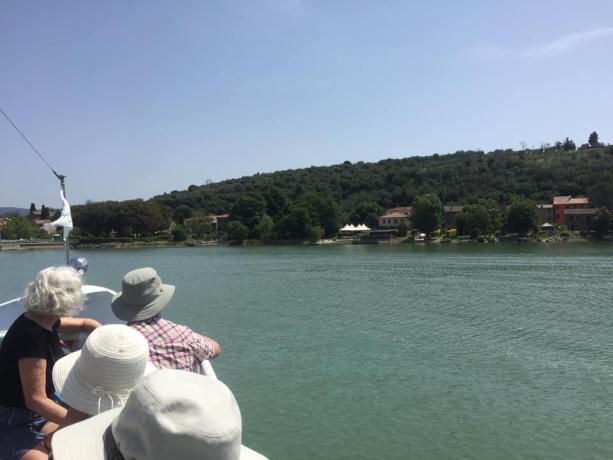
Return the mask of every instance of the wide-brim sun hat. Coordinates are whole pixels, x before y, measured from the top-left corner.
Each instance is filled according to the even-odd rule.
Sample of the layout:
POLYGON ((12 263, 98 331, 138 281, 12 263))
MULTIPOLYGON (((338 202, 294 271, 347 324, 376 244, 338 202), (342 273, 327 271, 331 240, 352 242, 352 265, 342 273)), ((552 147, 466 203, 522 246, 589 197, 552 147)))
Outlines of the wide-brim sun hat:
POLYGON ((149 361, 148 341, 139 333, 126 325, 106 325, 98 328, 90 334, 81 350, 68 354, 55 363, 52 373, 53 383, 63 402, 76 409, 89 415, 94 415, 124 405, 131 391, 143 378, 147 374, 157 369, 149 361))
POLYGON ((117 318, 129 322, 146 320, 158 314, 170 301, 175 291, 175 285, 163 284, 156 270, 150 267, 146 267, 133 270, 127 273, 122 280, 122 290, 113 297, 112 302, 112 309, 117 318))
POLYGON ((124 407, 108 411, 60 430, 53 435, 52 449, 55 460, 102 460, 112 458, 124 458, 138 460, 194 459, 211 460, 267 460, 264 456, 242 445, 242 422, 239 407, 229 387, 215 379, 186 371, 163 369, 148 375, 132 392, 124 407))

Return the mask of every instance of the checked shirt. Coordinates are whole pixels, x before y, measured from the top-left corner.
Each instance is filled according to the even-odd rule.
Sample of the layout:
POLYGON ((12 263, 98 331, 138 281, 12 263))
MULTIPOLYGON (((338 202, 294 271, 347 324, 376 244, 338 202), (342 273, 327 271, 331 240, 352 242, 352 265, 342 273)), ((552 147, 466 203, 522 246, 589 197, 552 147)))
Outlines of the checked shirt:
POLYGON ((159 314, 146 320, 128 323, 128 325, 139 332, 147 339, 149 346, 149 361, 159 368, 169 368, 193 371, 198 363, 211 357, 213 353, 213 346, 208 338, 194 332, 189 328, 164 319, 159 314))

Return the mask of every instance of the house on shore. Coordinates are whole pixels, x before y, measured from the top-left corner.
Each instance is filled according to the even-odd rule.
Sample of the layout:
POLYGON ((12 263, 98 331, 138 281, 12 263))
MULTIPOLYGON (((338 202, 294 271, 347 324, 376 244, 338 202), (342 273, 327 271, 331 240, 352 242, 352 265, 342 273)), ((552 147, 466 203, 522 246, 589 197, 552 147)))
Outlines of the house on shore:
POLYGON ((217 231, 224 231, 229 221, 229 214, 223 214, 217 215, 211 214, 208 216, 212 219, 212 223, 214 224, 217 231))
POLYGON ((592 207, 588 197, 582 196, 576 197, 570 196, 555 196, 552 204, 541 204, 537 205, 537 210, 541 224, 548 223, 552 223, 556 225, 566 225, 570 230, 577 231, 583 231, 591 229, 592 220, 598 209, 592 207))
MULTIPOLYGON (((378 220, 378 227, 382 229, 398 228, 401 224, 405 224, 408 227, 410 227, 410 219, 412 211, 412 207, 397 207, 395 208, 387 209, 384 215, 380 216, 378 220)), ((463 211, 464 206, 456 205, 445 205, 443 208, 443 214, 444 224, 446 228, 451 228, 455 226, 456 219, 463 211)))
POLYGON ((449 229, 451 228, 455 228, 456 224, 456 220, 459 215, 463 212, 464 206, 458 205, 447 205, 443 207, 443 219, 445 228, 449 229))
POLYGON ((388 228, 396 228, 402 224, 405 224, 407 227, 410 226, 410 216, 412 211, 412 207, 397 207, 395 208, 387 209, 384 215, 380 216, 378 220, 378 227, 383 229, 388 228))

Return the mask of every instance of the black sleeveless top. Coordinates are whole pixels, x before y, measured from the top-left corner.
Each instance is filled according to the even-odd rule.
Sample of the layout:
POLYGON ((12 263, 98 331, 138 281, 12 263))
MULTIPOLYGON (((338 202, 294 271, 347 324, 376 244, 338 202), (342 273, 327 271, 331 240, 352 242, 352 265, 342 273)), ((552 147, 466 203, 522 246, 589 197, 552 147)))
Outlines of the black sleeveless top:
POLYGON ((59 319, 55 322, 51 331, 44 328, 23 314, 16 319, 7 332, 0 347, 0 401, 0 405, 7 407, 26 408, 18 365, 19 360, 25 358, 38 358, 46 360, 46 392, 48 397, 52 398, 55 390, 52 379, 52 369, 55 362, 64 355, 62 350, 57 332, 60 323, 59 319))

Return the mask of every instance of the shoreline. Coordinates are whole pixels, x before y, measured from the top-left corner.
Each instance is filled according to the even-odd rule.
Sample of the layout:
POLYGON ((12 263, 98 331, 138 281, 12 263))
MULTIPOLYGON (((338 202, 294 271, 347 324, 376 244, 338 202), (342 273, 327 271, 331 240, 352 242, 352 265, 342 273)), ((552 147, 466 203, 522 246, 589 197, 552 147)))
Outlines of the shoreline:
MULTIPOLYGON (((613 236, 606 236, 602 238, 586 238, 582 237, 568 238, 551 238, 504 236, 494 240, 484 241, 477 238, 467 239, 435 239, 427 241, 418 240, 416 241, 409 238, 399 238, 363 241, 358 239, 341 238, 337 239, 323 239, 316 242, 289 240, 278 241, 272 240, 265 242, 253 240, 246 240, 242 242, 234 241, 198 241, 180 242, 160 241, 152 242, 138 241, 134 242, 120 241, 112 241, 82 244, 75 242, 70 245, 70 249, 76 250, 99 249, 143 249, 166 248, 198 248, 222 246, 334 246, 351 244, 358 245, 411 245, 468 244, 527 243, 544 243, 548 244, 594 242, 613 242, 613 236)), ((26 242, 6 241, 0 241, 0 251, 64 250, 64 242, 30 241, 26 242)))

